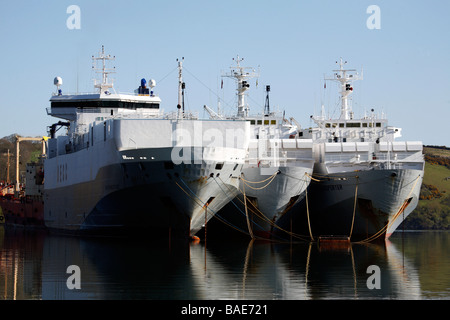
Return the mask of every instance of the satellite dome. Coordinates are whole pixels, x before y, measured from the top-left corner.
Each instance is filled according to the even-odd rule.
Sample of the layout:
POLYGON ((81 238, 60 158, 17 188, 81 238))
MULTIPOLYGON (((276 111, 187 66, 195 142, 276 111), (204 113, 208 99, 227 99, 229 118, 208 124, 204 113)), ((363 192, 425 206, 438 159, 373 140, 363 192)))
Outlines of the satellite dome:
POLYGON ((62 85, 63 81, 62 83, 62 78, 60 77, 55 77, 54 80, 54 85, 58 86, 62 85))
POLYGON ((154 79, 150 79, 149 82, 149 87, 152 88, 156 86, 156 81, 154 79))

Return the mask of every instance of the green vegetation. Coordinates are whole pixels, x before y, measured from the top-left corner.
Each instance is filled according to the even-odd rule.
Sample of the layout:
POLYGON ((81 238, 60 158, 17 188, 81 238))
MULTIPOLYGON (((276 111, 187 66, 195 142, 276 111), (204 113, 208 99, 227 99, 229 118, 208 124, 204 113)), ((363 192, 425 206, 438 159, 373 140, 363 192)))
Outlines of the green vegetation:
POLYGON ((404 226, 399 227, 414 230, 450 230, 450 148, 442 147, 427 146, 423 148, 426 162, 425 167, 425 172, 418 207, 404 220, 404 226))
MULTIPOLYGON (((11 182, 15 182, 16 150, 16 143, 15 134, 8 136, 0 139, 0 181, 5 181, 9 180, 11 182), (7 177, 8 167, 8 150, 9 152, 9 178, 7 177)), ((26 170, 26 164, 30 162, 37 162, 38 158, 42 152, 42 146, 41 142, 29 141, 21 141, 20 144, 20 149, 19 170, 22 175, 26 170)))

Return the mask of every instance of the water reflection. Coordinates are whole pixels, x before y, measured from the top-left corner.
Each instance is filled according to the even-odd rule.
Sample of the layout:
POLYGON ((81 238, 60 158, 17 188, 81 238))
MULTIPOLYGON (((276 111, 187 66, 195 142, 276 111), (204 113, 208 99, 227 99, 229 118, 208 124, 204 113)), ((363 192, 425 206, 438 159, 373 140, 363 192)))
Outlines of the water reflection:
POLYGON ((205 253, 202 247, 191 248, 191 267, 196 280, 196 285, 206 298, 217 299, 333 299, 352 298, 375 299, 421 299, 420 284, 417 273, 407 258, 403 257, 396 247, 390 241, 386 246, 373 244, 361 245, 355 244, 342 248, 326 248, 315 243, 307 244, 273 244, 250 242, 246 249, 238 244, 233 248, 223 244, 209 247, 205 253), (381 290, 368 289, 367 280, 371 274, 366 271, 369 265, 379 265, 381 272, 381 290), (216 270, 223 270, 219 274, 216 270))
POLYGON ((29 238, 23 237, 22 234, 10 233, 5 230, 4 226, 0 226, 0 299, 40 299, 42 291, 42 260, 43 238, 38 237, 33 241, 29 241, 29 238))
MULTIPOLYGON (((0 299, 180 299, 329 299, 421 299, 430 297, 429 291, 424 297, 421 287, 421 281, 415 257, 408 255, 409 245, 395 240, 384 245, 374 244, 362 245, 356 244, 339 248, 331 248, 313 243, 283 243, 228 241, 194 244, 178 243, 162 244, 149 239, 87 238, 59 236, 27 231, 0 228, 0 299), (68 290, 66 283, 68 276, 66 270, 69 265, 78 265, 81 270, 81 290, 68 290), (380 267, 381 289, 368 289, 367 282, 369 275, 366 268, 372 264, 380 267)), ((443 291, 435 294, 440 297, 448 298, 448 287, 444 287, 443 291)))
POLYGON ((189 268, 189 245, 180 246, 175 244, 169 248, 163 245, 150 242, 146 240, 111 238, 95 238, 53 237, 47 237, 44 243, 43 268, 43 278, 48 279, 43 283, 42 299, 179 299, 190 295, 190 275, 185 273, 189 268), (67 266, 73 264, 78 265, 82 271, 81 284, 81 290, 68 290, 66 280, 69 275, 65 273, 67 266))

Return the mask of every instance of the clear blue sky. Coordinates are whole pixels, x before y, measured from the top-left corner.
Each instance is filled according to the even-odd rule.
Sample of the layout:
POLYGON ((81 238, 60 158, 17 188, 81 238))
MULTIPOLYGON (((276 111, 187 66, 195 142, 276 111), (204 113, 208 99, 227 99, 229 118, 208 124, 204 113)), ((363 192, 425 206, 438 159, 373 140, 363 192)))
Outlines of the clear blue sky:
POLYGON ((312 125, 308 116, 319 112, 322 102, 332 115, 339 97, 335 86, 330 84, 323 88, 323 74, 331 75, 336 61, 341 57, 349 62, 347 66, 364 70, 364 80, 355 83, 353 109, 356 115, 372 108, 387 113, 390 124, 403 128, 403 140, 421 140, 425 144, 450 146, 450 1, 432 1, 333 0, 311 1, 226 0, 182 1, 108 1, 104 0, 10 1, 0 0, 0 89, 0 137, 15 133, 26 136, 47 135, 46 127, 59 120, 46 115, 53 87, 53 77, 62 76, 64 92, 92 92, 91 58, 104 45, 107 52, 116 56, 115 89, 122 92, 132 92, 143 78, 157 80, 155 91, 161 98, 165 111, 175 110, 177 98, 176 58, 185 57, 186 107, 205 117, 202 106, 206 104, 215 109, 218 95, 225 100, 222 106, 227 112, 234 112, 234 81, 224 78, 224 89, 220 90, 220 75, 231 66, 233 57, 244 57, 244 66, 261 67, 257 89, 253 79, 249 101, 252 111, 259 111, 264 107, 265 85, 271 84, 270 105, 285 110, 287 116, 293 116, 305 127, 312 125), (380 7, 380 29, 369 29, 366 24, 371 15, 365 11, 371 4, 380 7), (72 14, 66 11, 71 4, 80 7, 80 29, 69 29, 66 22, 72 14))

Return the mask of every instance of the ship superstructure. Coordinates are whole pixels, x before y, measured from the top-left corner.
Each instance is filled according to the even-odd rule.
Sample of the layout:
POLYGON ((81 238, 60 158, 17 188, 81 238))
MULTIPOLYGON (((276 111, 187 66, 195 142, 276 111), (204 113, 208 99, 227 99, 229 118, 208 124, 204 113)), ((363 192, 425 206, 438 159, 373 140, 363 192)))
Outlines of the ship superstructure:
POLYGON ((234 60, 236 65, 231 67, 229 72, 221 75, 236 81, 237 107, 237 114, 228 117, 215 113, 205 106, 213 118, 242 119, 250 123, 250 143, 240 181, 240 194, 220 212, 220 216, 232 221, 234 225, 249 232, 251 236, 269 238, 273 236, 274 229, 286 231, 277 224, 281 217, 287 218, 291 213, 291 208, 304 196, 306 188, 309 184, 313 168, 312 139, 298 139, 299 125, 293 118, 286 119, 283 113, 271 110, 269 102, 270 86, 266 85, 266 98, 264 112, 258 113, 250 113, 250 108, 247 102, 247 97, 250 86, 249 79, 258 77, 259 73, 250 67, 241 66, 242 59, 238 57, 234 60))
MULTIPOLYGON (((313 140, 315 160, 314 177, 309 190, 309 207, 304 203, 303 210, 307 212, 311 221, 309 228, 316 237, 322 235, 346 235, 353 239, 384 239, 390 235, 417 205, 424 172, 424 163, 421 141, 399 141, 401 129, 388 124, 386 117, 377 115, 374 110, 360 118, 354 118, 350 98, 353 91, 353 82, 363 78, 355 69, 344 69, 345 62, 341 59, 338 63, 340 68, 334 71, 334 75, 326 80, 337 82, 340 88, 340 116, 336 118, 327 118, 323 110, 321 116, 310 116, 317 127, 301 130, 302 137, 313 140)), ((303 219, 301 224, 305 225, 308 219, 303 219)))
MULTIPOLYGON (((193 235, 219 210, 230 200, 221 189, 230 190, 231 194, 238 192, 238 181, 248 145, 249 126, 245 121, 217 120, 201 120, 193 114, 184 112, 183 101, 178 101, 178 110, 166 113, 160 108, 161 100, 154 92, 155 81, 142 79, 139 88, 133 93, 116 93, 108 75, 115 70, 106 68, 106 63, 115 58, 106 54, 103 48, 98 57, 93 57, 93 62, 101 62, 100 68, 96 68, 102 79, 94 84, 96 92, 89 94, 63 94, 61 77, 54 78, 57 91, 50 99, 51 107, 47 109, 49 115, 63 119, 50 127, 47 158, 45 162, 45 203, 44 212, 46 224, 49 228, 76 232, 117 233, 139 230, 154 232, 161 230, 165 233, 193 235), (57 136, 56 131, 65 126, 67 133, 57 136)), ((182 63, 181 59, 178 63, 179 71, 179 98, 183 96, 182 63)))

